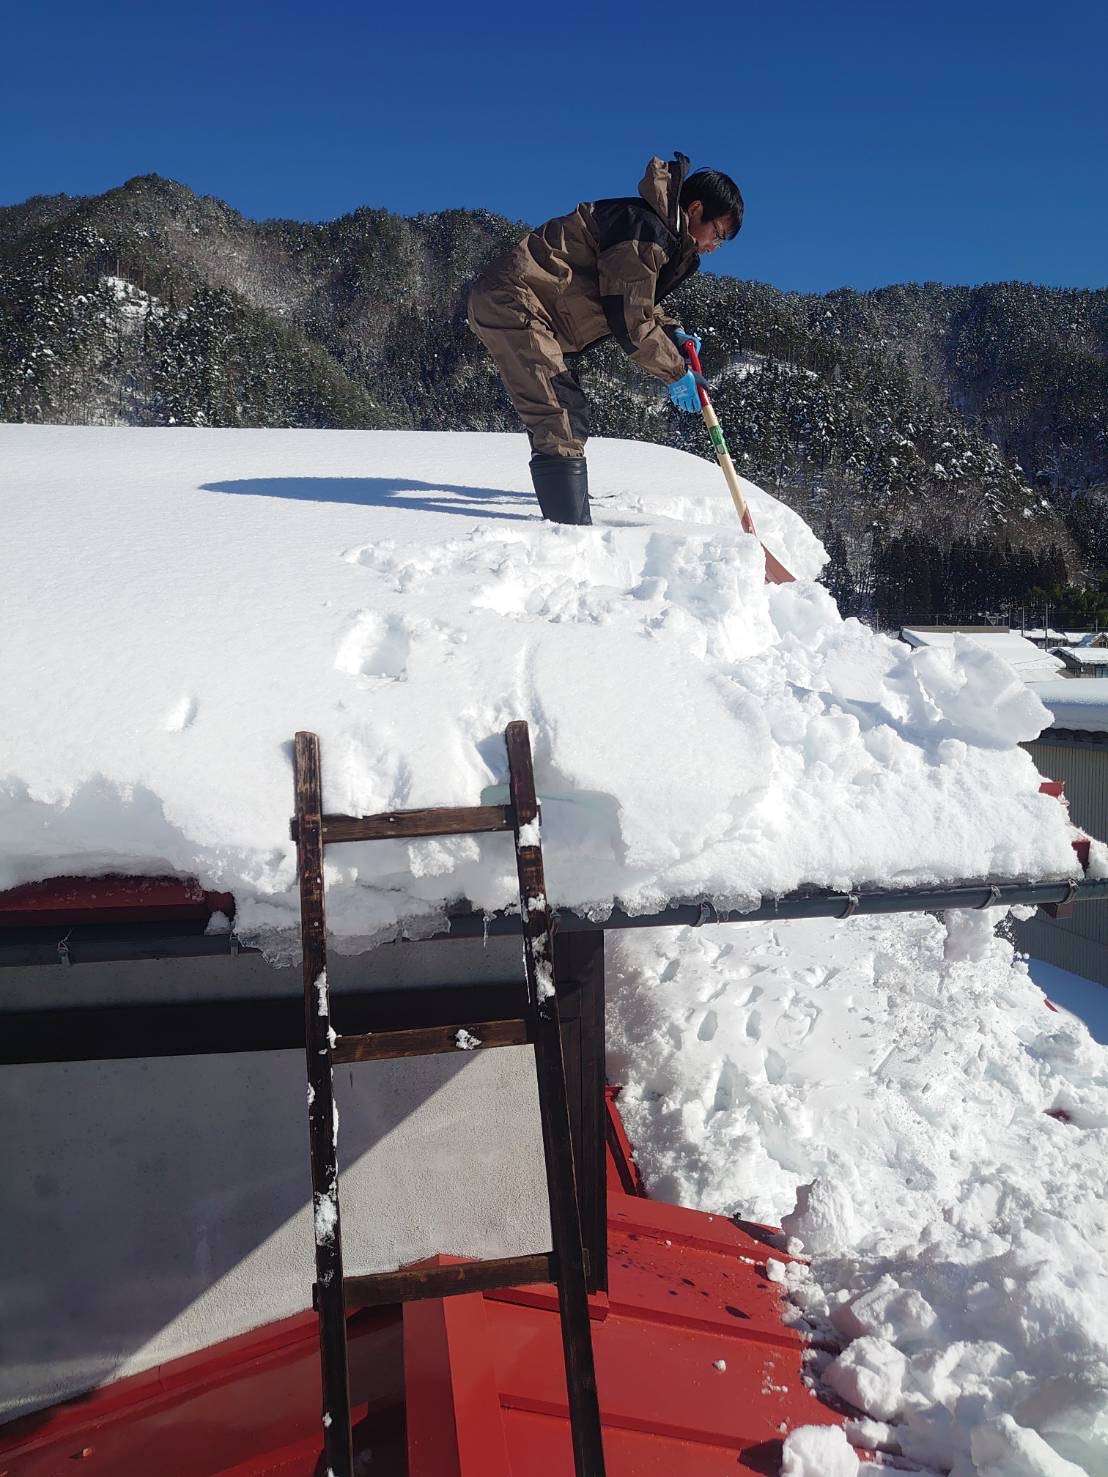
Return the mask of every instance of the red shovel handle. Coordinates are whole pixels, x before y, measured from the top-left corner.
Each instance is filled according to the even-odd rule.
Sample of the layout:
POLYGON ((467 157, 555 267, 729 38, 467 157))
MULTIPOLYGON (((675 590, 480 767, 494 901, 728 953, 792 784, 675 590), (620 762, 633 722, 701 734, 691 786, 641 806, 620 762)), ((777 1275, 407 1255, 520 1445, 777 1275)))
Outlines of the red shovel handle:
MULTIPOLYGON (((695 343, 687 340, 682 346, 683 352, 692 370, 696 373, 703 373, 695 343)), ((698 385, 698 391, 702 407, 711 403, 708 393, 704 387, 698 385)))

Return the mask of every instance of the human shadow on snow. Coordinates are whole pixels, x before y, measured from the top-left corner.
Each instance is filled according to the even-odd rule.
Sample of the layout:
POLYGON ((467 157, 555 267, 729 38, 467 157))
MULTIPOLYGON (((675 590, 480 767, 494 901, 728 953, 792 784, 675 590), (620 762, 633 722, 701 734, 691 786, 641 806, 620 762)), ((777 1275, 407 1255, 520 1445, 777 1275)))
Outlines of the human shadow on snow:
POLYGON ((537 504, 532 494, 515 492, 506 489, 459 484, 433 483, 399 475, 386 477, 290 477, 237 479, 203 484, 200 490, 245 496, 273 497, 299 501, 344 503, 368 507, 383 506, 464 516, 528 521, 539 516, 537 504), (513 507, 522 511, 501 511, 513 507))

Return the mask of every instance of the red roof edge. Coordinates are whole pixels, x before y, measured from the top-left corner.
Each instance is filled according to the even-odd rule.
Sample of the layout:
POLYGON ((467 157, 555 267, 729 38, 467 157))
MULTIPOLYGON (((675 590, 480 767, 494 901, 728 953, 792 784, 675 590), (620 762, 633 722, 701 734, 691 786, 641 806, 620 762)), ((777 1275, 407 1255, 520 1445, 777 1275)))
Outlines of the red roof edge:
POLYGON ((164 876, 146 877, 115 874, 96 877, 66 876, 26 884, 0 893, 0 927, 37 927, 134 922, 206 922, 217 911, 232 919, 235 907, 233 894, 204 890, 196 879, 164 876))

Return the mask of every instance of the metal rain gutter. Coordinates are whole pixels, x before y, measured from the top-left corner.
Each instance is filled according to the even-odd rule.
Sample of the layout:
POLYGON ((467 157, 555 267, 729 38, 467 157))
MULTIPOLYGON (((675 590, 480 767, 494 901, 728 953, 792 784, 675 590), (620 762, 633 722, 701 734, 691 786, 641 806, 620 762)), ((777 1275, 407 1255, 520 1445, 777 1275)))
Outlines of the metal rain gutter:
MULTIPOLYGON (((1108 900, 1108 878, 1039 881, 974 881, 942 886, 848 891, 806 890, 767 899, 749 910, 719 908, 709 901, 674 903, 654 914, 631 915, 617 906, 605 918, 590 918, 569 910, 558 910, 558 930, 568 933, 601 932, 626 929, 795 920, 1029 905, 1039 907, 1108 900)), ((223 956, 257 951, 239 943, 230 933, 206 935, 201 923, 148 922, 0 928, 0 968, 148 959, 223 956)), ((448 913, 449 927, 429 937, 440 939, 519 935, 519 913, 501 912, 489 917, 463 904, 448 913)))
POLYGON ((673 904, 655 915, 629 915, 617 907, 604 922, 595 922, 572 913, 559 914, 559 926, 569 932, 579 931, 676 926, 701 926, 707 923, 757 922, 817 918, 846 918, 852 916, 1032 905, 1039 907, 1108 899, 1108 878, 1045 882, 970 882, 930 888, 880 889, 845 892, 827 891, 800 891, 765 900, 755 909, 718 909, 710 902, 673 904))

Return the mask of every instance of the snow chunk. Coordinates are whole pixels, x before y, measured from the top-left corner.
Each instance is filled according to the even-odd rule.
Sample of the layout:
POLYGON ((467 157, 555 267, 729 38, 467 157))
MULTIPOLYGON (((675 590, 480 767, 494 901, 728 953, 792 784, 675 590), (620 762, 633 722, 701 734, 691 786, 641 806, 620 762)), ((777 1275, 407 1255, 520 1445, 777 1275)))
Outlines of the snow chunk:
POLYGON ((856 1232, 854 1208, 848 1190, 840 1183, 822 1178, 797 1187, 795 1209, 781 1218, 782 1229, 789 1238, 795 1238, 806 1251, 813 1253, 849 1246, 853 1242, 856 1232))
POLYGON ((557 995, 551 966, 546 960, 536 959, 535 966, 535 971, 537 994, 540 1001, 551 999, 557 995))
POLYGON ((784 1441, 781 1477, 856 1477, 860 1470, 859 1460, 839 1426, 806 1426, 792 1430, 784 1441))
POLYGON ((946 941, 944 947, 944 959, 948 962, 970 961, 979 962, 987 957, 994 940, 997 924, 1003 919, 1006 909, 986 909, 948 910, 943 915, 946 928, 946 941))
POLYGON ((974 1432, 971 1441, 972 1458, 979 1477, 1085 1477, 1085 1469, 1059 1456, 1037 1432, 1019 1426, 1009 1414, 979 1426, 974 1432))
POLYGON ((326 1245, 333 1241, 338 1218, 337 1192, 333 1187, 330 1191, 315 1196, 314 1226, 315 1232, 315 1239, 318 1245, 326 1245))
POLYGON ((917 1290, 901 1288, 892 1276, 886 1274, 864 1292, 835 1308, 831 1315, 831 1321, 838 1330, 851 1339, 871 1334, 878 1339, 910 1342, 924 1340, 935 1325, 937 1314, 917 1290))
POLYGON ((864 1336, 857 1339, 824 1371, 823 1378, 844 1399, 879 1420, 890 1421, 899 1415, 902 1405, 902 1388, 908 1364, 906 1357, 893 1345, 882 1339, 864 1336))
POLYGON ((482 1040, 464 1028, 459 1028, 453 1039, 457 1049, 468 1051, 476 1049, 482 1045, 482 1040))

